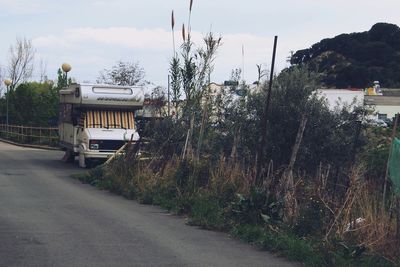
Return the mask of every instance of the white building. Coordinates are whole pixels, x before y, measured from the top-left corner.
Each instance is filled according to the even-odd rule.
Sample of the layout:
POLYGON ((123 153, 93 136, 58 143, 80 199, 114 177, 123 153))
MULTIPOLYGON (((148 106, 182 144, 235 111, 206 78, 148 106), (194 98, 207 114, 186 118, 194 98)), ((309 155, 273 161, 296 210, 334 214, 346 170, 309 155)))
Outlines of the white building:
POLYGON ((364 91, 361 89, 317 89, 315 93, 319 96, 327 100, 328 105, 331 110, 334 110, 336 107, 340 109, 340 108, 351 105, 354 106, 362 106, 364 103, 364 91))
POLYGON ((385 95, 366 95, 365 98, 365 105, 367 105, 374 109, 378 119, 392 119, 398 113, 400 113, 400 94, 399 96, 389 95, 391 96, 385 95))
POLYGON ((345 105, 361 106, 363 105, 369 107, 373 110, 374 114, 373 118, 382 120, 387 119, 391 119, 398 113, 400 113, 400 89, 379 89, 379 93, 373 88, 367 88, 367 90, 357 89, 318 89, 316 93, 327 100, 330 109, 332 110, 336 107, 341 108, 345 105))
MULTIPOLYGON (((374 87, 368 88, 366 90, 362 89, 317 89, 314 93, 322 98, 326 99, 328 105, 331 110, 337 108, 341 109, 345 106, 350 106, 354 107, 359 106, 367 106, 373 109, 375 115, 372 119, 390 119, 394 117, 396 113, 400 113, 400 89, 381 89, 378 82, 374 82, 374 87)), ((224 90, 226 91, 233 89, 240 92, 242 85, 230 86, 214 83, 210 83, 210 96, 215 97, 224 90)), ((257 85, 251 84, 253 85, 247 85, 247 90, 253 92, 260 89, 257 85)), ((236 94, 235 97, 239 97, 236 94)))

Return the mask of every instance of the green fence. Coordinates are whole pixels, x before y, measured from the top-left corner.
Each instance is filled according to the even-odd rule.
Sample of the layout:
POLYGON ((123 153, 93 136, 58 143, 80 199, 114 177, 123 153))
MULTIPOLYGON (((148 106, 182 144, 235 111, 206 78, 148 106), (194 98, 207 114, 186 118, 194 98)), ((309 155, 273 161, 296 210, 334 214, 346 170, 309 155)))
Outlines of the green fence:
POLYGON ((0 124, 0 137, 7 140, 23 144, 44 145, 50 146, 57 147, 59 141, 58 128, 54 127, 38 127, 22 126, 12 125, 0 124))

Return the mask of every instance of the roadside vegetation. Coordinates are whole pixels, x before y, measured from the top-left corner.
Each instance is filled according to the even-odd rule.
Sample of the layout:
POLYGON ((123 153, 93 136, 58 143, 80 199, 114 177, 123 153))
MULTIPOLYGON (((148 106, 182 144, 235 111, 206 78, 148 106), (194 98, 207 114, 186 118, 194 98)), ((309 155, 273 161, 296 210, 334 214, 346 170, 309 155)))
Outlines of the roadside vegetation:
MULTIPOLYGON (((210 33, 205 36, 203 47, 195 50, 191 39, 189 27, 183 27, 183 44, 178 53, 174 52, 170 68, 174 113, 162 119, 150 122, 143 127, 141 135, 151 141, 142 148, 142 153, 138 153, 138 144, 132 146, 122 155, 105 165, 99 166, 78 177, 81 181, 137 200, 141 203, 158 205, 174 213, 187 215, 188 224, 200 226, 206 229, 225 231, 236 237, 310 266, 392 266, 400 264, 398 249, 400 243, 399 210, 393 188, 388 184, 385 199, 383 193, 386 164, 390 142, 390 129, 371 127, 363 123, 367 114, 366 109, 347 106, 330 111, 325 101, 312 94, 320 82, 318 76, 303 66, 293 66, 281 72, 274 80, 268 114, 263 113, 269 81, 261 80, 257 87, 252 90, 240 80, 240 71, 233 71, 231 79, 238 83, 215 92, 210 89, 208 80, 221 39, 210 33), (261 133, 259 124, 267 118, 266 144, 262 158, 256 158, 261 133), (257 161, 262 165, 259 181, 255 179, 257 161), (144 159, 145 154, 151 156, 144 159)), ((172 16, 172 30, 175 22, 172 16)))
MULTIPOLYGON (((307 97, 309 89, 301 82, 309 82, 310 73, 301 69, 293 69, 279 77, 272 100, 271 113, 277 116, 268 128, 268 136, 261 184, 255 182, 255 158, 259 133, 256 126, 261 118, 260 103, 265 96, 264 91, 249 94, 243 98, 236 98, 227 106, 222 121, 212 122, 213 116, 195 118, 191 143, 186 142, 190 133, 190 124, 186 122, 183 115, 177 119, 170 117, 147 125, 144 134, 152 140, 146 149, 152 156, 147 160, 139 160, 134 147, 108 164, 93 169, 86 175, 79 177, 82 181, 137 200, 141 203, 159 205, 174 213, 188 215, 188 223, 208 229, 226 231, 239 238, 273 251, 290 259, 303 262, 310 266, 390 266, 400 262, 397 250, 399 244, 398 227, 398 212, 395 205, 395 198, 389 186, 385 206, 382 202, 382 191, 389 144, 390 129, 369 129, 357 123, 362 110, 339 110, 335 113, 330 113, 323 102, 307 97), (288 165, 301 117, 305 111, 308 117, 298 155, 291 176, 293 186, 288 186, 288 165), (288 90, 296 91, 298 95, 294 97, 279 95, 288 90), (201 128, 205 129, 200 144, 201 128)), ((196 114, 203 114, 203 109, 196 114)))

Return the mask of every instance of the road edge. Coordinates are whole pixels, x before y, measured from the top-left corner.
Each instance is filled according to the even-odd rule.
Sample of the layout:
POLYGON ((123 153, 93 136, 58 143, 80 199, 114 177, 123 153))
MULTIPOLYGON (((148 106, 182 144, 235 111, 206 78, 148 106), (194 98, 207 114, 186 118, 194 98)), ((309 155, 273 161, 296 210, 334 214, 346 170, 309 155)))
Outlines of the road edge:
POLYGON ((56 147, 44 146, 40 145, 24 144, 14 142, 6 139, 0 138, 0 142, 6 143, 22 147, 34 148, 46 150, 63 150, 60 148, 56 147))

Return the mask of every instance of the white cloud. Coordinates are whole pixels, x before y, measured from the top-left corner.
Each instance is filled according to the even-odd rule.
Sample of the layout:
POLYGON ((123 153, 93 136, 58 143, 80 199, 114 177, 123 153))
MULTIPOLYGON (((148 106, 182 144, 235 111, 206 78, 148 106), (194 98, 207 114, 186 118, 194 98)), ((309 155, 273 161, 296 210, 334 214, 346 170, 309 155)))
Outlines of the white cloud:
MULTIPOLYGON (((65 61, 70 62, 74 67, 75 75, 86 80, 94 80, 99 71, 104 68, 108 68, 117 60, 139 60, 141 65, 145 68, 148 80, 156 82, 165 82, 168 72, 168 62, 172 53, 172 33, 161 28, 139 30, 131 27, 114 27, 100 28, 86 27, 67 29, 59 35, 51 35, 38 37, 33 40, 34 45, 47 60, 52 61, 55 68, 65 61)), ((229 78, 231 70, 235 68, 242 68, 242 44, 244 47, 244 78, 250 82, 256 80, 257 73, 255 64, 263 64, 264 68, 269 69, 270 65, 273 41, 273 36, 260 36, 249 34, 227 34, 222 37, 222 45, 217 54, 215 65, 215 71, 212 78, 219 82, 229 78)), ((294 44, 283 38, 282 45, 278 44, 277 59, 277 71, 286 66, 285 60, 294 44)), ((201 46, 203 34, 196 32, 192 32, 192 39, 197 46, 201 46)), ((181 31, 176 31, 175 35, 177 51, 182 42, 181 31)))
MULTIPOLYGON (((176 0, 131 1, 125 0, 73 0, 65 1, 43 0, 0 0, 3 17, 2 24, 3 36, 10 36, 0 43, 0 66, 7 65, 8 49, 14 42, 13 36, 26 36, 33 39, 34 45, 41 57, 48 62, 49 77, 55 77, 57 68, 65 61, 73 65, 72 75, 80 80, 94 80, 101 69, 110 67, 118 60, 137 60, 145 69, 148 80, 165 84, 168 71, 168 63, 172 53, 172 36, 169 30, 171 9, 174 9, 177 29, 175 34, 177 50, 182 41, 180 27, 183 21, 187 26, 188 1, 176 0)), ((218 32, 222 32, 223 44, 218 53, 212 80, 219 82, 229 78, 231 68, 242 68, 242 59, 241 46, 245 47, 245 79, 250 82, 256 79, 256 64, 262 64, 268 69, 270 68, 273 38, 274 34, 279 34, 276 67, 278 71, 287 65, 285 61, 291 50, 304 49, 324 38, 329 38, 344 32, 366 31, 377 21, 385 21, 400 24, 398 13, 400 2, 396 0, 381 0, 378 5, 376 0, 365 0, 362 5, 355 1, 342 0, 328 1, 302 0, 304 1, 282 0, 275 3, 273 9, 267 7, 268 0, 237 1, 233 4, 227 0, 215 1, 204 0, 194 3, 192 19, 193 39, 197 45, 201 41, 202 33, 211 27, 218 32)))
POLYGON ((161 50, 171 47, 171 33, 161 29, 147 29, 141 30, 134 28, 122 27, 96 28, 88 27, 83 28, 66 29, 63 34, 59 36, 53 35, 45 36, 36 38, 33 40, 36 47, 52 47, 56 46, 67 47, 75 47, 87 44, 107 45, 114 46, 119 46, 131 48, 161 50))
POLYGON ((39 3, 35 1, 23 0, 0 0, 0 8, 3 12, 7 12, 15 14, 32 14, 41 13, 45 12, 45 9, 42 3, 39 3))

